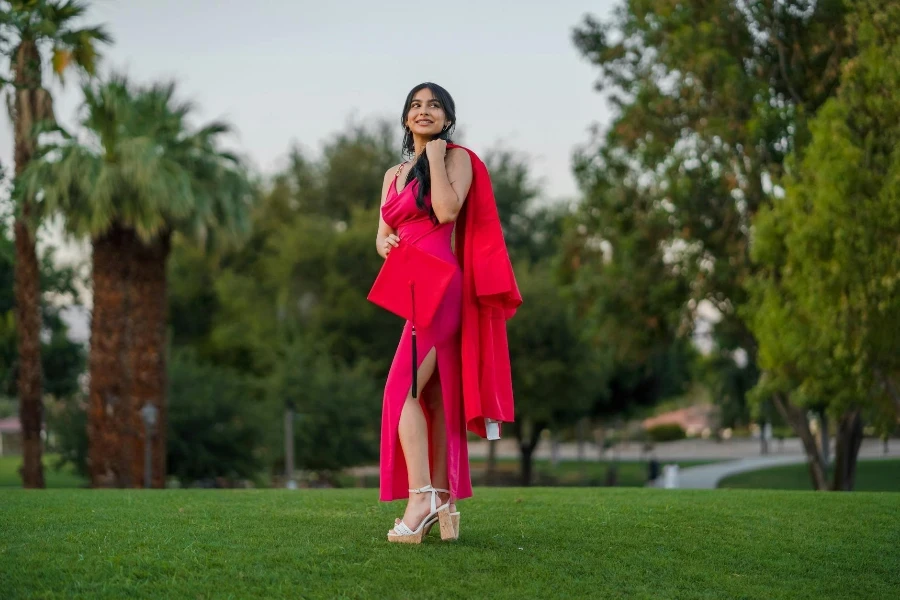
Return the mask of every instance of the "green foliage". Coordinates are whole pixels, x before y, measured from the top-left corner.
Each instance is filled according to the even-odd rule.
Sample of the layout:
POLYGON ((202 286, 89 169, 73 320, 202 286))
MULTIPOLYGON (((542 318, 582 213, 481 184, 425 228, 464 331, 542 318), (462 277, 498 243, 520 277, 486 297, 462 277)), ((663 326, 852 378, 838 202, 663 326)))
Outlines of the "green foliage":
POLYGON ((545 266, 520 263, 515 268, 520 290, 525 301, 508 324, 508 334, 517 416, 517 421, 527 421, 538 426, 532 435, 538 435, 541 429, 552 424, 571 424, 586 413, 596 396, 603 393, 605 383, 604 372, 596 370, 593 353, 583 338, 571 303, 567 302, 562 289, 553 279, 550 270, 545 266))
MULTIPOLYGON (((104 26, 74 28, 72 24, 82 22, 90 4, 77 0, 10 0, 0 3, 0 52, 11 57, 23 42, 34 42, 42 46, 49 43, 53 57, 50 64, 52 71, 62 80, 67 67, 74 66, 88 74, 94 74, 99 55, 98 45, 112 43, 112 38, 104 26)), ((0 74, 0 87, 13 83, 13 78, 0 74)), ((31 64, 31 68, 42 66, 31 64)))
POLYGON ((530 162, 527 156, 501 146, 487 151, 483 159, 488 169, 506 244, 514 263, 522 262, 533 265, 540 263, 552 262, 558 251, 563 225, 570 212, 570 207, 564 203, 549 205, 538 205, 537 201, 541 198, 543 191, 540 185, 532 179, 530 162))
POLYGON ((251 213, 251 232, 243 246, 207 256, 188 249, 178 238, 174 241, 171 274, 172 323, 186 325, 175 333, 181 342, 194 345, 206 358, 263 376, 274 372, 286 348, 296 340, 310 338, 327 353, 350 365, 367 358, 375 374, 387 372, 398 332, 397 320, 364 300, 382 260, 373 249, 383 173, 393 162, 382 136, 383 123, 371 129, 358 128, 339 134, 334 142, 325 147, 322 158, 312 162, 295 152, 291 167, 262 192, 251 213), (366 185, 359 171, 378 173, 366 185))
POLYGON ((52 404, 46 412, 47 418, 47 429, 55 442, 50 450, 56 453, 56 458, 52 466, 57 471, 64 469, 70 469, 75 473, 85 478, 89 477, 88 452, 88 437, 87 432, 88 424, 87 409, 84 398, 79 395, 75 395, 61 400, 52 404))
MULTIPOLYGON (((252 479, 260 474, 271 451, 265 444, 274 433, 265 429, 273 420, 265 417, 278 414, 266 401, 265 389, 253 379, 227 368, 201 363, 190 350, 176 350, 169 365, 169 389, 167 467, 169 474, 177 478, 184 484, 221 477, 232 479, 252 479)), ((87 412, 84 399, 77 396, 55 403, 48 411, 48 428, 55 438, 56 470, 70 464, 79 475, 88 476, 87 412)))
POLYGON ((243 246, 204 254, 176 236, 169 270, 170 317, 177 345, 192 348, 202 359, 240 372, 266 385, 266 467, 275 468, 283 459, 283 417, 285 403, 292 402, 298 412, 295 428, 296 466, 324 472, 377 459, 380 389, 394 353, 401 326, 400 320, 368 302, 365 297, 382 261, 373 248, 383 174, 394 161, 385 123, 370 128, 352 127, 335 138, 314 162, 295 150, 290 167, 262 191, 251 212, 251 231, 243 246))
POLYGON ((275 379, 273 390, 276 403, 294 406, 297 416, 295 424, 295 464, 298 468, 321 472, 335 471, 345 467, 377 461, 379 438, 380 390, 364 363, 348 368, 301 342, 293 344, 287 351, 275 379))
MULTIPOLYGON (((325 147, 320 157, 313 159, 295 150, 289 168, 272 181, 252 210, 252 231, 242 248, 204 256, 175 237, 170 268, 171 320, 178 342, 191 346, 204 358, 271 382, 272 404, 296 403, 299 416, 295 425, 297 466, 324 472, 376 458, 381 389, 396 348, 402 324, 399 319, 365 300, 382 261, 374 249, 382 175, 396 162, 389 124, 377 123, 369 127, 350 126, 325 147)), ((541 191, 530 179, 527 159, 501 148, 486 154, 511 252, 522 264, 526 304, 510 325, 519 417, 559 422, 575 420, 599 392, 587 393, 605 382, 589 369, 590 353, 580 340, 569 300, 550 280, 552 260, 567 211, 565 207, 538 209, 531 204, 541 191), (539 260, 545 264, 532 276, 530 262, 539 260)), ((280 427, 280 413, 271 417, 270 430, 280 427)))
POLYGON ((334 222, 347 222, 355 211, 359 208, 373 210, 380 205, 382 183, 385 171, 397 162, 399 143, 394 132, 396 127, 392 121, 380 120, 367 125, 351 123, 344 130, 337 133, 323 148, 320 159, 312 159, 299 147, 294 147, 290 152, 288 168, 276 178, 276 186, 284 186, 290 197, 290 208, 292 212, 317 215, 334 222))
MULTIPOLYGON (((77 309, 81 306, 77 285, 82 277, 77 268, 69 266, 56 267, 54 247, 47 247, 40 259, 39 265, 42 291, 41 320, 46 333, 41 340, 41 356, 44 392, 58 398, 70 397, 79 390, 79 378, 86 367, 86 349, 79 343, 71 341, 68 337, 68 328, 60 315, 62 305, 77 309)), ((13 287, 15 258, 14 243, 10 232, 0 226, 0 396, 16 397, 17 348, 13 287)))
MULTIPOLYGON (((844 33, 844 4, 841 0, 752 3, 722 0, 700 3, 649 0, 621 3, 611 23, 602 24, 588 16, 573 34, 576 46, 600 71, 597 87, 607 94, 616 113, 612 124, 576 153, 576 173, 586 198, 567 233, 563 267, 598 346, 606 346, 616 362, 633 371, 689 334, 703 304, 713 306, 722 317, 713 330, 717 349, 727 354, 742 347, 754 365, 756 343, 738 309, 746 303, 745 284, 753 271, 749 253, 752 215, 772 201, 769 181, 780 177, 787 154, 807 143, 806 119, 832 94, 839 80, 839 60, 852 52, 852 39, 844 33)), ((746 386, 727 386, 740 395, 746 386)), ((744 375, 755 375, 753 366, 744 375)))
POLYGON ((835 416, 855 407, 872 406, 896 419, 900 398, 890 396, 900 380, 900 358, 896 334, 900 326, 900 102, 894 92, 900 84, 900 7, 892 3, 859 2, 851 23, 860 43, 859 56, 846 64, 840 89, 811 122, 812 141, 804 155, 795 160, 785 197, 761 212, 755 222, 754 256, 762 267, 751 288, 753 300, 751 322, 760 345, 760 364, 769 372, 764 391, 791 391, 793 402, 808 405, 826 405, 835 416))
POLYGON ((684 429, 678 423, 670 423, 666 424, 660 424, 647 429, 647 434, 650 440, 659 443, 685 439, 687 435, 684 429))
POLYGON ((267 412, 271 415, 271 406, 265 403, 265 395, 259 384, 247 376, 224 367, 202 364, 191 351, 174 351, 169 367, 169 400, 167 458, 168 473, 186 484, 194 481, 222 477, 230 479, 254 478, 263 469, 265 457, 263 451, 267 412))
POLYGON ((194 130, 189 124, 193 111, 193 105, 176 100, 174 82, 137 87, 123 75, 114 75, 104 83, 87 83, 81 88, 85 98, 80 125, 92 138, 86 143, 57 127, 55 139, 50 139, 40 147, 40 159, 32 161, 16 182, 16 196, 36 204, 42 215, 63 213, 67 230, 77 237, 94 237, 103 234, 115 222, 134 229, 142 241, 147 242, 166 231, 177 230, 206 247, 227 244, 245 234, 249 223, 246 217, 253 191, 243 167, 236 156, 219 148, 220 139, 231 131, 228 125, 216 121, 194 130))
POLYGON ((721 408, 720 425, 727 428, 746 427, 752 420, 752 408, 747 396, 760 377, 756 363, 739 364, 731 353, 719 349, 706 356, 699 358, 695 366, 694 377, 706 385, 715 404, 721 408))

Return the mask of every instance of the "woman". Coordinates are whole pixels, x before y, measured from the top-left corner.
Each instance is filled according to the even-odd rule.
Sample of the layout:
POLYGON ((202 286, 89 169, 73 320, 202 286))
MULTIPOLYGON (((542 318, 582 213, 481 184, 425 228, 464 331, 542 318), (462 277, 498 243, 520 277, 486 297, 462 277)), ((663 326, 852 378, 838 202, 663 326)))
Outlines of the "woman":
POLYGON ((484 417, 512 422, 512 395, 504 324, 521 302, 503 239, 486 167, 470 150, 449 143, 456 124, 455 104, 446 89, 432 83, 422 83, 409 92, 400 120, 404 130, 403 149, 410 159, 386 171, 383 183, 381 213, 376 241, 377 252, 386 259, 401 244, 410 244, 451 264, 455 272, 428 327, 415 327, 407 320, 386 382, 382 420, 381 459, 381 501, 409 498, 405 512, 388 534, 389 542, 419 543, 435 523, 440 522, 441 539, 457 539, 459 532, 459 516, 454 502, 472 496, 466 437, 467 429, 485 437, 484 417), (451 237, 460 215, 466 215, 457 225, 456 255, 451 248, 451 237), (415 378, 410 367, 409 356, 417 357, 415 378))
MULTIPOLYGON (((471 496, 465 430, 462 422, 460 339, 462 278, 459 266, 429 327, 416 329, 417 345, 420 349, 416 399, 411 392, 412 377, 406 358, 410 356, 412 328, 407 320, 389 375, 385 391, 382 430, 381 500, 387 501, 409 496, 406 512, 389 534, 389 541, 420 541, 426 529, 434 524, 438 507, 456 513, 453 500, 471 496), (452 462, 454 471, 452 485, 448 465, 452 462)), ((377 238, 377 250, 384 258, 401 243, 412 244, 455 265, 456 260, 451 248, 452 231, 472 181, 472 167, 467 153, 460 147, 447 151, 447 144, 455 127, 455 105, 448 92, 439 86, 425 83, 415 87, 408 95, 402 117, 404 132, 403 150, 411 159, 386 171, 382 193, 382 206, 377 238)), ((455 538, 458 530, 444 527, 442 538, 455 538)))

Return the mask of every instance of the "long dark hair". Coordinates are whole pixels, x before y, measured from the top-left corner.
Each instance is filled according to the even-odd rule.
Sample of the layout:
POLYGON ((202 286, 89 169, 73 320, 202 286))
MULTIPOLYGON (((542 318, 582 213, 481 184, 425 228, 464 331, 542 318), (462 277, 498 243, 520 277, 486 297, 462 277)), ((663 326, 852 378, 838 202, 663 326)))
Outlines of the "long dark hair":
MULTIPOLYGON (((411 104, 416 94, 423 89, 429 89, 440 103, 445 113, 446 119, 451 125, 433 139, 443 139, 450 143, 452 134, 455 130, 456 122, 455 103, 447 90, 434 83, 426 82, 418 85, 411 90, 406 99, 401 117, 401 125, 404 129, 403 146, 403 154, 411 159, 415 154, 414 141, 410 130, 406 125, 407 118, 411 104)), ((419 210, 428 211, 432 220, 436 223, 437 219, 431 207, 426 207, 425 200, 430 191, 430 165, 426 153, 422 152, 414 164, 409 174, 418 181, 418 187, 416 199, 416 205, 419 210)))

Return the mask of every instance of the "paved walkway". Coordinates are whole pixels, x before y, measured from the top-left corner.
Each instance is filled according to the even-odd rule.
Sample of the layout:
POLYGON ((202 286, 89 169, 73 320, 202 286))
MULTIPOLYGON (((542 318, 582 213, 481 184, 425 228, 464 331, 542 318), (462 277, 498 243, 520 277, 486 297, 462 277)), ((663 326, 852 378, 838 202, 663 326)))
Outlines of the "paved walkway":
MULTIPOLYGON (((769 455, 760 455, 760 441, 749 439, 738 439, 718 442, 710 440, 691 439, 655 444, 652 454, 663 465, 680 461, 697 460, 723 461, 707 465, 685 468, 679 471, 679 488, 692 489, 714 489, 722 479, 734 474, 777 466, 805 463, 806 459, 800 440, 795 438, 770 443, 769 455)), ((582 448, 582 459, 589 461, 607 461, 613 459, 627 461, 646 461, 649 457, 641 445, 636 443, 625 444, 602 453, 595 443, 585 443, 582 448)), ((891 440, 887 455, 880 440, 864 439, 859 455, 859 459, 900 458, 900 440, 891 440)), ((496 455, 498 459, 518 460, 521 456, 515 439, 505 438, 496 442, 496 455)), ((578 445, 574 443, 561 443, 557 450, 559 460, 576 460, 579 456, 578 445)), ((488 441, 474 440, 468 444, 470 458, 482 459, 488 455, 488 441)), ((534 459, 550 459, 552 455, 552 444, 542 440, 535 452, 534 459)), ((378 475, 378 464, 348 470, 355 475, 378 475)), ((651 484, 662 488, 661 479, 651 484)), ((832 441, 832 458, 834 450, 832 441)))
MULTIPOLYGON (((736 460, 680 469, 678 474, 676 487, 680 489, 716 489, 721 481, 727 477, 741 473, 780 466, 806 463, 805 455, 775 456, 770 455, 744 458, 736 460)), ((893 456, 876 455, 872 451, 864 453, 861 450, 859 458, 869 460, 878 460, 888 458, 896 458, 893 456)), ((647 485, 653 487, 664 487, 664 476, 647 485)))
MULTIPOLYGON (((801 463, 805 454, 799 438, 770 442, 768 455, 761 455, 760 441, 752 439, 741 438, 724 441, 689 439, 655 444, 651 453, 663 463, 690 460, 732 460, 748 458, 800 457, 801 463)), ((625 443, 604 452, 594 442, 587 442, 582 447, 583 459, 588 460, 609 460, 614 457, 619 460, 646 460, 648 456, 642 444, 635 442, 625 443)), ((489 442, 496 445, 496 457, 506 459, 519 459, 520 453, 515 439, 506 437, 498 442, 489 442)), ((860 458, 871 458, 884 455, 881 441, 868 438, 863 441, 860 452, 860 458)), ((576 460, 579 455, 577 443, 560 443, 557 449, 557 455, 560 460, 576 460)), ((488 442, 481 440, 471 440, 468 445, 470 458, 485 458, 488 453, 488 442)), ((534 459, 550 459, 552 455, 552 444, 547 440, 541 440, 535 451, 534 459)), ((900 440, 890 440, 887 457, 900 458, 900 440)), ((832 456, 834 451, 834 443, 832 439, 832 456)))
MULTIPOLYGON (((745 472, 779 466, 805 463, 806 457, 798 454, 790 456, 760 456, 686 468, 679 470, 675 487, 682 489, 716 489, 721 480, 729 476, 745 472)), ((649 485, 656 487, 664 487, 664 477, 660 477, 649 485)))

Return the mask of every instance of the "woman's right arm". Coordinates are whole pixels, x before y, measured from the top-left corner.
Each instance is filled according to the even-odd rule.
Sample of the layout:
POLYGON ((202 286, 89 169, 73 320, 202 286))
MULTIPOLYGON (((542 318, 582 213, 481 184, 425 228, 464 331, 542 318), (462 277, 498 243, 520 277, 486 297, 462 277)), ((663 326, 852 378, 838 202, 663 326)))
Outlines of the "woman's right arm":
MULTIPOLYGON (((397 246, 399 239, 394 229, 385 222, 380 209, 379 211, 379 223, 376 238, 376 249, 379 255, 386 259, 391 248, 397 246)), ((382 190, 381 199, 381 205, 383 206, 386 200, 389 189, 393 182, 393 174, 397 167, 390 167, 385 174, 382 190)))

